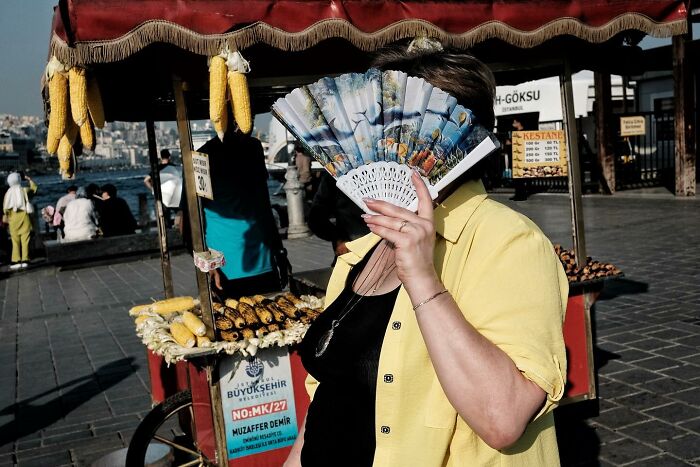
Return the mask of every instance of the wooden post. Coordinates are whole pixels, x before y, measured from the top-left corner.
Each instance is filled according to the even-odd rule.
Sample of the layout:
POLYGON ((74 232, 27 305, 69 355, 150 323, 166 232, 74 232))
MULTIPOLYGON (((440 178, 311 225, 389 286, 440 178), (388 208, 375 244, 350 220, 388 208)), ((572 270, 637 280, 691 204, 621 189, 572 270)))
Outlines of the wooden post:
POLYGON ((611 78, 609 73, 594 72, 595 104, 596 138, 598 162, 600 169, 600 183, 604 192, 608 194, 614 194, 616 189, 615 182, 615 174, 614 151, 610 144, 611 104, 611 78))
POLYGON ((174 296, 170 255, 167 240, 167 227, 165 221, 161 189, 159 169, 159 161, 153 120, 150 119, 146 121, 146 125, 149 153, 149 159, 151 170, 151 179, 153 187, 156 218, 159 235, 159 242, 161 258, 161 265, 164 287, 165 298, 170 298, 174 296))
POLYGON ((563 122, 566 135, 568 162, 568 174, 569 194, 571 209, 571 217, 573 245, 577 263, 581 266, 585 264, 586 254, 584 225, 582 201, 578 137, 575 114, 570 62, 565 58, 563 72, 560 78, 560 84, 563 107, 563 122))
POLYGON ((694 121, 693 114, 695 107, 692 73, 692 67, 689 61, 689 56, 686 52, 687 37, 683 36, 673 36, 673 65, 674 87, 675 121, 675 196, 695 196, 696 186, 696 175, 695 168, 696 162, 694 121))
MULTIPOLYGON (((195 181, 192 160, 192 141, 182 80, 177 77, 173 77, 173 83, 178 131, 184 174, 184 190, 187 201, 192 243, 194 251, 200 252, 205 250, 204 234, 200 201, 195 191, 195 181)), ((213 415, 217 457, 214 464, 223 466, 228 464, 225 424, 223 417, 221 396, 218 380, 218 371, 216 367, 216 357, 208 360, 206 369, 213 415)), ((196 268, 196 275, 203 321, 207 328, 207 335, 211 340, 215 339, 210 285, 208 275, 196 268)))

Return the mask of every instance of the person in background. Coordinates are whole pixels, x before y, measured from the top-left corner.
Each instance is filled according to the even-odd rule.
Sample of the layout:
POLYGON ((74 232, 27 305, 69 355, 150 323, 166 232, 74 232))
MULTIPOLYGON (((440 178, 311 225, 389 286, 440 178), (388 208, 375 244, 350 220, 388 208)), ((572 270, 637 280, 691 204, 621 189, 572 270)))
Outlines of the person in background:
POLYGON ((69 185, 66 190, 66 194, 59 198, 56 204, 54 211, 52 225, 56 230, 58 241, 63 237, 63 215, 67 205, 76 198, 76 192, 78 187, 74 185, 69 185))
MULTIPOLYGON (((181 199, 182 187, 182 173, 181 168, 170 162, 171 156, 169 150, 163 149, 160 153, 160 160, 158 168, 161 188, 161 193, 163 205, 163 212, 166 225, 169 228, 173 226, 172 214, 179 209, 181 199)), ((144 178, 144 183, 152 193, 153 191, 153 173, 151 173, 144 178)))
POLYGON ((21 185, 23 176, 13 171, 7 178, 8 189, 3 198, 3 223, 8 225, 12 246, 11 262, 10 269, 14 270, 28 267, 29 258, 29 246, 31 234, 33 230, 31 215, 34 209, 29 199, 34 196, 37 190, 37 185, 31 178, 25 175, 24 179, 28 181, 30 187, 26 188, 21 185))
POLYGON ((64 237, 62 241, 67 242, 89 240, 97 236, 98 224, 97 213, 92 201, 88 197, 87 190, 81 187, 76 191, 76 199, 69 203, 66 208, 63 215, 64 225, 64 237))
POLYGON ((348 252, 345 243, 366 235, 370 231, 361 216, 364 212, 349 198, 336 187, 335 179, 329 174, 325 172, 321 176, 321 180, 317 191, 313 199, 308 218, 308 225, 311 231, 319 238, 331 242, 335 255, 339 256, 348 252))
POLYGON ((288 269, 286 254, 273 217, 267 184, 267 173, 262 145, 258 139, 240 133, 230 125, 222 143, 217 136, 208 141, 199 151, 209 155, 213 200, 202 199, 205 224, 205 237, 207 247, 223 252, 226 262, 224 266, 211 272, 213 283, 212 289, 226 297, 238 298, 243 295, 264 293, 278 290, 286 285, 288 269))
POLYGON ((125 200, 117 196, 117 188, 112 184, 106 184, 101 187, 102 193, 102 201, 99 205, 99 212, 100 228, 104 237, 133 234, 137 225, 136 221, 128 205, 125 200))
POLYGON ((313 188, 312 181, 311 162, 312 160, 310 156, 305 153, 303 148, 300 144, 295 144, 294 148, 295 160, 295 164, 297 168, 299 181, 304 187, 305 199, 312 199, 312 192, 313 188))

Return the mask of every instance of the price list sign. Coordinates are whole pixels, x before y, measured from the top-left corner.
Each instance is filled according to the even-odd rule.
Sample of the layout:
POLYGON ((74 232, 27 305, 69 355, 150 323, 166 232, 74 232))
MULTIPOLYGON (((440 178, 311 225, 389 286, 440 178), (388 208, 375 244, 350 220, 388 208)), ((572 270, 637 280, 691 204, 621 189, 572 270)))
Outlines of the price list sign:
POLYGON ((559 177, 567 176, 567 155, 564 130, 541 130, 539 131, 514 131, 512 135, 513 178, 521 178, 559 177))
POLYGON ((213 193, 211 179, 208 156, 207 154, 198 152, 192 152, 192 160, 195 183, 195 189, 198 196, 213 200, 213 193))

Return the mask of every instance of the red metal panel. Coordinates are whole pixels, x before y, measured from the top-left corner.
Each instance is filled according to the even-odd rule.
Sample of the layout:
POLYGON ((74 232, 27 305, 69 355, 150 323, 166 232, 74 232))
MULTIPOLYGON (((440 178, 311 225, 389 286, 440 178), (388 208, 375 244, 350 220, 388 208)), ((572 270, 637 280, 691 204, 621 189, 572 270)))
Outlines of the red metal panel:
MULTIPOLYGON (((682 20, 687 14, 684 0, 611 0, 594 2, 582 0, 503 1, 499 0, 430 1, 404 0, 253 0, 246 1, 214 0, 61 0, 61 6, 67 13, 62 16, 70 21, 69 28, 76 42, 111 40, 124 36, 145 22, 156 20, 167 22, 203 35, 222 34, 256 23, 264 23, 285 32, 294 33, 302 31, 321 21, 333 19, 347 22, 362 32, 373 33, 401 21, 417 19, 427 22, 450 34, 463 34, 484 24, 503 23, 512 29, 511 33, 531 34, 549 23, 564 18, 576 20, 579 25, 571 31, 562 31, 561 34, 577 34, 575 29, 597 28, 607 24, 624 14, 632 12, 660 24, 682 20)), ((68 38, 58 11, 53 29, 65 42, 68 38)), ((162 38, 153 37, 153 42, 167 41, 165 33, 162 38)))
POLYGON ((570 398, 589 394, 589 389, 592 382, 590 378, 592 362, 589 355, 589 351, 591 344, 588 340, 590 335, 587 331, 589 323, 586 317, 585 296, 580 295, 569 296, 563 330, 567 356, 567 381, 564 398, 570 398))
POLYGON ((151 397, 154 405, 159 403, 178 392, 187 389, 189 385, 187 377, 187 363, 183 362, 168 365, 162 357, 155 354, 151 351, 147 349, 147 355, 151 389, 151 397))
POLYGON ((196 422, 195 433, 197 445, 200 451, 204 456, 210 460, 214 460, 216 457, 215 435, 209 384, 206 372, 203 367, 198 367, 187 361, 187 366, 189 373, 189 380, 192 397, 194 417, 196 422))

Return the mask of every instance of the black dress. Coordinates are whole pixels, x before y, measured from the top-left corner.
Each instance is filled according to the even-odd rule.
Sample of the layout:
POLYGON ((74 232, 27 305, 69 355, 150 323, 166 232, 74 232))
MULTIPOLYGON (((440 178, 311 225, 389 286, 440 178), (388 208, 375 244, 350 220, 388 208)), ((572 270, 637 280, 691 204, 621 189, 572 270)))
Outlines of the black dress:
POLYGON ((343 466, 362 467, 372 465, 375 448, 375 403, 378 363, 382 343, 399 288, 385 294, 363 297, 345 316, 335 329, 333 337, 324 354, 316 358, 315 353, 321 337, 330 329, 332 320, 337 319, 347 310, 346 306, 349 300, 355 301, 360 297, 353 292, 351 284, 371 254, 368 254, 363 262, 355 266, 350 274, 344 291, 317 319, 310 327, 300 347, 299 352, 306 370, 320 382, 307 414, 304 443, 301 455, 302 467, 339 467, 343 466))

